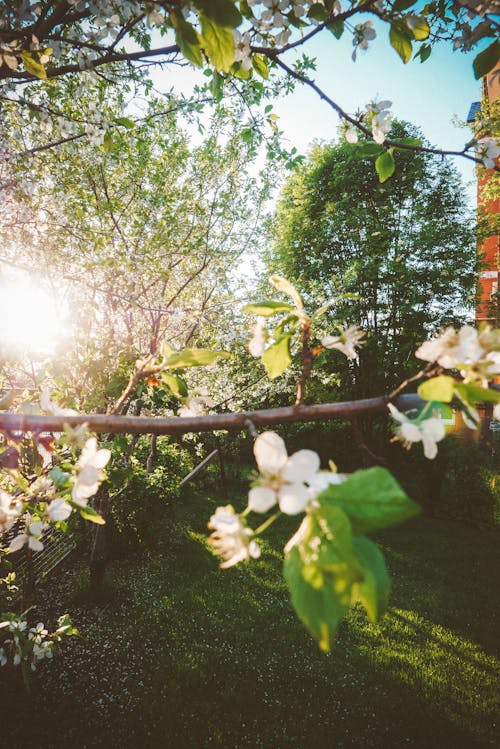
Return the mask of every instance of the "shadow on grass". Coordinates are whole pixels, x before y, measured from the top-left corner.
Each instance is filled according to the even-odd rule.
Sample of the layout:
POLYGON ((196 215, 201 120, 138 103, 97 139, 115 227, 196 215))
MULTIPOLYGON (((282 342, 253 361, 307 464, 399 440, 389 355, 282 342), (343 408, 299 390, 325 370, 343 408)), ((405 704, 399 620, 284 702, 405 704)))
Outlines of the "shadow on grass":
MULTIPOLYGON (((324 747, 487 747, 494 741, 498 661, 493 657, 491 619, 496 582, 487 567, 493 555, 493 538, 449 523, 421 520, 380 536, 395 580, 392 607, 380 624, 371 627, 360 609, 355 609, 341 626, 333 652, 323 656, 293 614, 281 572, 280 549, 298 522, 289 518, 269 535, 262 559, 221 573, 206 546, 206 521, 217 502, 189 495, 178 507, 176 525, 167 527, 158 549, 141 559, 121 560, 111 566, 107 580, 113 597, 102 607, 83 605, 74 592, 82 589, 82 573, 68 570, 65 590, 57 589, 57 603, 69 605, 82 634, 62 655, 33 674, 33 702, 26 722, 22 691, 11 682, 0 689, 2 723, 1 736, 17 749, 32 747, 261 747, 273 749, 324 747), (463 575, 473 561, 484 582, 463 575)), ((54 605, 49 585, 41 613, 54 605)))

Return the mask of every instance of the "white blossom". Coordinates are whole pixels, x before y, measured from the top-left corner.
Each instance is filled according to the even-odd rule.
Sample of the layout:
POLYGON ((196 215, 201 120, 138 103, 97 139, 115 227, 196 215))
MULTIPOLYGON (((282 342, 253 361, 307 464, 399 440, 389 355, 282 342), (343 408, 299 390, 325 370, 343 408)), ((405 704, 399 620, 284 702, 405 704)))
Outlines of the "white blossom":
POLYGON ((304 511, 311 497, 309 489, 309 483, 317 472, 319 468, 320 462, 318 455, 310 450, 300 450, 289 457, 284 442, 280 436, 273 432, 267 431, 258 436, 254 445, 254 453, 260 474, 257 485, 249 490, 248 505, 250 510, 261 513, 266 512, 278 503, 281 511, 287 514, 294 515, 304 511))
POLYGON ((42 551, 44 547, 40 539, 43 531, 46 526, 43 521, 33 520, 30 514, 26 512, 25 519, 25 527, 23 533, 17 535, 12 541, 9 547, 9 552, 12 553, 18 551, 26 545, 33 551, 42 551))
POLYGON ((102 470, 107 464, 111 457, 111 453, 109 449, 97 449, 97 441, 95 437, 92 437, 87 440, 77 464, 79 471, 74 482, 72 493, 72 498, 75 503, 82 506, 86 505, 89 498, 95 494, 103 478, 102 470))
POLYGON ((235 513, 231 505, 217 507, 215 514, 211 516, 208 527, 214 531, 209 538, 209 542, 214 548, 217 554, 221 556, 224 561, 220 565, 223 569, 228 568, 240 562, 250 558, 257 558, 261 555, 260 548, 256 541, 252 539, 252 531, 245 527, 239 515, 235 513))
POLYGON ((348 127, 344 134, 346 141, 352 144, 357 143, 359 138, 358 129, 354 126, 348 127))
POLYGON ((203 389, 194 389, 190 395, 185 400, 183 405, 179 408, 178 415, 182 417, 196 417, 207 413, 208 409, 215 406, 215 401, 209 396, 207 391, 203 389))
POLYGON ((42 622, 40 622, 34 627, 29 630, 28 638, 32 640, 37 643, 39 643, 48 635, 48 631, 42 622))
POLYGON ((371 126, 373 139, 381 145, 384 141, 392 126, 392 116, 388 109, 392 106, 392 102, 388 100, 376 101, 378 100, 373 100, 368 107, 368 111, 371 116, 371 126))
POLYGON ((23 504, 16 500, 4 491, 0 490, 0 532, 8 531, 12 526, 15 520, 19 515, 23 504))
POLYGON ((336 349, 342 352, 347 358, 357 360, 359 355, 355 349, 361 347, 364 343, 364 338, 365 334, 363 330, 356 325, 352 325, 347 328, 340 327, 341 332, 339 336, 326 336, 321 339, 321 342, 324 347, 330 349, 336 349))
POLYGON ((425 457, 429 459, 434 459, 437 454, 437 443, 445 437, 445 426, 440 418, 433 417, 419 421, 410 419, 403 414, 392 404, 387 404, 393 418, 400 424, 396 429, 396 438, 401 440, 408 450, 413 442, 414 443, 422 441, 425 457))
POLYGON ((53 500, 48 504, 46 512, 47 512, 48 519, 52 522, 64 521, 71 515, 72 507, 62 498, 60 497, 53 500))
POLYGON ((500 374, 500 336, 488 326, 479 333, 473 326, 465 325, 458 332, 449 327, 439 336, 422 344, 416 352, 416 357, 429 362, 436 362, 445 369, 460 369, 465 382, 476 381, 487 387, 488 381, 500 374))
POLYGON ((376 38, 376 32, 373 26, 373 22, 369 20, 363 23, 355 25, 353 39, 353 45, 355 48, 352 54, 353 61, 356 61, 357 49, 359 48, 363 50, 368 50, 369 42, 376 38))
POLYGON ((56 416, 71 416, 78 415, 74 409, 62 408, 55 402, 51 400, 50 391, 47 386, 43 386, 40 401, 40 408, 47 413, 56 416))
POLYGON ((251 355, 259 358, 264 352, 268 336, 265 320, 263 317, 258 317, 252 332, 252 337, 248 345, 248 349, 251 355))
POLYGON ((487 168, 494 168, 496 159, 500 156, 500 146, 496 139, 492 137, 485 137, 477 140, 477 155, 482 161, 487 168))
POLYGON ((252 66, 252 62, 250 46, 250 37, 248 32, 242 34, 242 33, 235 29, 233 32, 235 51, 235 62, 240 62, 242 69, 246 71, 250 70, 252 66))

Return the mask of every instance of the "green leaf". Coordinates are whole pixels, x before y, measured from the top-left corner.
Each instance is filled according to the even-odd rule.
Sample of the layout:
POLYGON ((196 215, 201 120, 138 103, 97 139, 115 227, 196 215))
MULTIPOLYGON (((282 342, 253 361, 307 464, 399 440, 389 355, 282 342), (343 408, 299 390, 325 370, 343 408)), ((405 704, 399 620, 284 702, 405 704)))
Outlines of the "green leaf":
POLYGON ((405 64, 410 60, 412 53, 412 44, 409 35, 409 30, 405 28, 403 29, 400 23, 393 22, 390 27, 389 38, 392 46, 405 64))
POLYGON ((439 401, 445 403, 449 403, 453 398, 456 382, 451 376, 442 375, 441 376, 435 377, 421 384, 418 389, 418 393, 421 398, 430 401, 439 401))
POLYGON ((468 384, 462 383, 455 383, 455 388, 466 402, 470 404, 488 402, 495 403, 500 403, 500 391, 482 387, 469 383, 468 384))
POLYGON ((243 308, 242 312, 246 314, 253 314, 259 316, 267 317, 285 312, 291 312, 295 308, 291 305, 286 303, 271 301, 263 301, 261 302, 247 305, 243 308))
POLYGON ((378 157, 375 162, 375 168, 379 176, 380 183, 384 182, 391 177, 394 172, 395 168, 395 162, 392 154, 390 150, 387 150, 378 157))
POLYGON ((254 69, 263 79, 268 80, 269 76, 269 71, 268 67, 267 60, 264 55, 260 54, 254 54, 252 58, 252 64, 254 69))
POLYGON ((194 27, 186 21, 183 15, 178 9, 170 13, 170 19, 174 29, 176 42, 185 58, 197 66, 203 65, 203 58, 200 47, 200 39, 198 34, 194 27))
POLYGON ((500 40, 496 40, 476 56, 473 62, 473 66, 475 77, 476 79, 480 79, 492 70, 500 59, 500 40))
POLYGON ((416 4, 417 0, 396 0, 393 4, 393 8, 392 8, 394 12, 399 12, 403 11, 416 4))
POLYGON ((303 310, 303 303, 301 298, 298 292, 294 286, 286 279, 278 275, 273 275, 270 279, 270 283, 278 290, 290 296, 293 300, 298 310, 303 310))
POLYGON ((89 505, 82 508, 81 506, 73 504, 79 510, 81 517, 94 523, 100 525, 104 525, 106 520, 98 513, 89 505))
POLYGON ((188 390, 186 382, 180 377, 171 374, 166 372, 162 372, 160 376, 163 382, 171 391, 175 397, 180 398, 184 398, 188 396, 188 390))
POLYGON ((342 37, 345 27, 344 21, 338 20, 327 24, 326 28, 338 39, 342 37))
POLYGON ((311 5, 311 6, 307 14, 308 18, 316 21, 321 22, 327 19, 329 14, 328 11, 323 4, 319 3, 315 3, 311 5))
POLYGON ((189 349, 187 348, 181 351, 173 353, 166 357, 165 364, 168 368, 175 368, 181 369, 196 366, 206 366, 211 364, 220 358, 229 358, 230 354, 227 352, 208 349, 189 349))
POLYGON ((116 124, 117 124, 121 125, 128 129, 132 129, 135 128, 135 123, 132 119, 125 117, 119 117, 115 120, 116 124))
POLYGON ((402 488, 386 468, 375 467, 369 469, 359 470, 350 475, 344 482, 338 485, 331 485, 319 495, 317 499, 320 505, 331 504, 342 509, 350 519, 354 534, 360 535, 397 524, 418 514, 421 510, 417 504, 410 500, 402 488))
POLYGON ((286 556, 284 562, 284 575, 290 592, 292 604, 297 614, 307 629, 317 642, 323 651, 329 652, 339 623, 348 607, 339 600, 330 583, 329 576, 320 576, 320 585, 314 586, 304 578, 303 572, 304 564, 299 551, 297 547, 293 547, 286 556))
POLYGON ((47 76, 45 68, 35 57, 33 54, 27 51, 21 52, 21 57, 24 63, 26 70, 31 74, 40 79, 47 79, 47 76))
POLYGON ((202 45, 209 60, 217 70, 228 72, 234 61, 234 38, 231 29, 217 25, 212 19, 208 18, 205 14, 201 13, 199 17, 202 30, 202 45))
POLYGON ((68 486, 70 482, 71 474, 65 472, 56 466, 50 471, 49 475, 53 482, 56 489, 60 489, 64 488, 68 486))
POLYGON ((105 133, 102 146, 105 151, 109 152, 113 150, 115 145, 115 143, 113 139, 111 130, 109 128, 105 133))
POLYGON ((241 24, 243 19, 241 14, 234 4, 231 0, 195 0, 195 6, 204 13, 204 15, 214 21, 218 26, 225 27, 236 28, 241 24))
POLYGON ((412 26, 408 25, 410 32, 415 40, 422 41, 428 38, 430 33, 430 28, 428 23, 426 19, 422 16, 412 15, 412 26))
POLYGON ((384 557, 378 546, 364 536, 353 537, 353 549, 363 573, 363 580, 353 584, 352 593, 352 603, 359 601, 364 607, 370 620, 373 624, 380 619, 387 609, 390 591, 390 578, 386 566, 384 557))
POLYGON ((374 142, 367 142, 369 143, 364 143, 359 146, 357 146, 355 152, 357 156, 362 157, 370 157, 379 155, 383 150, 383 146, 374 142))
POLYGON ((432 46, 429 44, 425 44, 420 46, 420 48, 416 54, 415 57, 419 56, 420 58, 421 63, 423 63, 430 57, 432 50, 432 46))
POLYGON ((261 358, 267 373, 270 379, 275 379, 283 373, 291 363, 290 344, 290 339, 291 335, 287 334, 266 349, 261 358))

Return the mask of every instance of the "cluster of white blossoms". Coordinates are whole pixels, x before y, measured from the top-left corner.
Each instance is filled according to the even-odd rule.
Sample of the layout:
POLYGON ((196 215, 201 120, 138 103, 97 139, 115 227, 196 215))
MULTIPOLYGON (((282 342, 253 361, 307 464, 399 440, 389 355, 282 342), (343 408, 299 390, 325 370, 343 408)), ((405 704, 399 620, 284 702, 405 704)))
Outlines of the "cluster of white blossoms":
POLYGON ((353 42, 354 50, 352 54, 352 60, 356 62, 357 53, 358 49, 367 50, 370 42, 376 38, 376 31, 373 27, 373 22, 369 20, 365 22, 355 25, 354 30, 353 42))
POLYGON ((445 437, 446 433, 445 427, 442 420, 438 417, 432 417, 420 420, 418 419, 411 419, 401 412, 392 404, 387 404, 391 414, 398 424, 396 428, 396 438, 402 441, 404 446, 409 449, 413 443, 422 442, 425 457, 432 460, 436 457, 438 451, 437 444, 445 437))
MULTIPOLYGON (((392 114, 389 110, 393 103, 388 100, 373 100, 368 105, 362 119, 366 118, 371 126, 373 140, 380 145, 383 144, 387 136, 391 129, 393 120, 392 114)), ((353 125, 345 129, 344 136, 348 143, 357 143, 359 138, 359 131, 357 127, 353 125)))
MULTIPOLYGON (((253 35, 251 40, 257 44, 269 43, 276 47, 283 47, 289 42, 292 32, 289 15, 293 16, 297 21, 306 17, 308 11, 314 3, 307 0, 300 2, 293 2, 293 0, 249 0, 248 4, 254 14, 251 21, 253 35), (260 9, 260 16, 254 15, 260 9)), ((336 2, 334 6, 334 12, 340 12, 340 2, 336 2)))
POLYGON ((16 667, 23 663, 29 664, 32 671, 36 670, 36 664, 44 659, 51 659, 56 648, 56 644, 61 641, 63 635, 76 632, 73 628, 67 616, 61 617, 59 621, 59 626, 54 632, 50 633, 43 623, 39 622, 36 626, 28 629, 28 623, 24 615, 18 616, 11 615, 9 619, 0 622, 0 632, 3 636, 0 642, 0 666, 5 666, 10 662, 16 667))
POLYGON ((209 526, 214 531, 208 539, 216 551, 223 559, 222 568, 226 568, 250 558, 257 558, 260 554, 260 549, 254 537, 254 532, 244 524, 244 517, 248 512, 265 513, 277 505, 283 514, 296 515, 314 507, 314 502, 318 495, 331 484, 338 484, 345 480, 346 475, 327 471, 320 471, 320 459, 316 452, 306 449, 300 450, 289 456, 283 439, 274 432, 266 431, 257 437, 254 444, 254 452, 259 474, 248 494, 248 506, 243 516, 236 514, 232 506, 218 507, 215 513, 210 519, 209 526))
POLYGON ((466 325, 457 331, 450 327, 437 337, 422 344, 416 352, 418 358, 428 362, 435 362, 445 369, 459 369, 465 382, 475 382, 484 387, 488 387, 488 381, 500 375, 500 330, 492 329, 489 325, 479 331, 471 326, 466 325))
POLYGON ((477 140, 476 151, 477 156, 482 160, 484 166, 488 168, 495 168, 495 161, 500 155, 500 146, 496 139, 492 137, 484 137, 477 140))
POLYGON ((214 531, 209 538, 209 542, 214 548, 217 554, 224 560, 220 566, 224 569, 250 558, 257 558, 261 555, 260 548, 256 541, 252 539, 252 531, 245 526, 240 516, 235 513, 231 504, 223 507, 218 507, 210 519, 208 527, 214 531))
POLYGON ((340 351, 348 358, 354 360, 358 360, 358 353, 356 349, 364 345, 365 332, 356 325, 352 325, 346 328, 341 327, 340 335, 336 336, 324 336, 321 340, 321 344, 328 349, 335 349, 340 351))
MULTIPOLYGON (((61 472, 65 479, 64 486, 58 490, 51 475, 52 454, 39 443, 38 448, 44 460, 43 468, 50 473, 40 475, 26 487, 12 495, 2 489, 0 493, 0 532, 9 531, 19 520, 23 526, 10 543, 9 552, 14 553, 26 546, 33 551, 42 551, 44 547, 42 537, 45 530, 52 524, 67 520, 74 509, 85 509, 90 498, 95 495, 105 477, 104 470, 111 457, 111 451, 106 448, 99 449, 96 437, 88 437, 87 424, 73 429, 66 425, 59 438, 61 445, 66 445, 74 449, 81 449, 81 453, 71 473, 61 472)), ((43 388, 40 404, 42 410, 52 415, 61 416, 72 416, 77 414, 74 410, 61 407, 51 399, 48 389, 43 388)))
POLYGON ((200 388, 192 390, 188 397, 184 399, 183 405, 179 409, 177 414, 181 417, 194 417, 206 414, 210 408, 212 408, 217 404, 209 395, 207 390, 200 388))

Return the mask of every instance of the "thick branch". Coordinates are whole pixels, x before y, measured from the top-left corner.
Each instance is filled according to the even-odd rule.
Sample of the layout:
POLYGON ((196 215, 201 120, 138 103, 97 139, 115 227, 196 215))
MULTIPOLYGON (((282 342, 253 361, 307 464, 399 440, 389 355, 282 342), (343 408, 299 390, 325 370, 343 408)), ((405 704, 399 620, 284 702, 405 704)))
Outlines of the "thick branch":
MULTIPOLYGON (((320 421, 348 418, 353 415, 386 413, 389 397, 382 396, 362 400, 303 406, 305 405, 246 412, 229 413, 185 418, 178 417, 170 418, 103 415, 64 416, 40 416, 6 413, 0 414, 0 430, 7 432, 62 431, 65 424, 75 427, 87 423, 90 430, 97 433, 115 433, 173 435, 221 430, 232 431, 241 431, 247 428, 246 423, 249 419, 255 426, 262 427, 285 423, 320 421)), ((414 408, 423 402, 418 396, 410 394, 400 396, 394 400, 397 407, 402 410, 414 408)))

